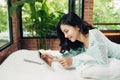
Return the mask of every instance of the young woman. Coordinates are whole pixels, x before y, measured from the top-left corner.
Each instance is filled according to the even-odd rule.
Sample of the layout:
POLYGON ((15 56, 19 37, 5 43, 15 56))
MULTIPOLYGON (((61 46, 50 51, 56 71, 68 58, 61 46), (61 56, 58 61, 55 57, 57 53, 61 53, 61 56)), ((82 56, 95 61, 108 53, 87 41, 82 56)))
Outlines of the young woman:
MULTIPOLYGON (((61 51, 60 52, 64 53, 66 51, 73 50, 77 50, 79 48, 83 49, 83 51, 81 53, 90 55, 93 59, 93 62, 97 64, 104 65, 108 64, 108 58, 113 58, 120 59, 120 45, 109 40, 103 33, 96 29, 93 29, 93 27, 91 25, 84 21, 78 16, 74 13, 68 13, 63 16, 58 23, 57 28, 57 33, 60 40, 61 51)), ((82 64, 89 64, 89 61, 85 60, 80 60, 79 53, 78 55, 71 57, 63 58, 58 61, 63 67, 76 67, 82 64)), ((53 58, 49 58, 54 56, 51 55, 45 54, 44 54, 41 56, 50 66, 53 61, 54 61, 53 58)))

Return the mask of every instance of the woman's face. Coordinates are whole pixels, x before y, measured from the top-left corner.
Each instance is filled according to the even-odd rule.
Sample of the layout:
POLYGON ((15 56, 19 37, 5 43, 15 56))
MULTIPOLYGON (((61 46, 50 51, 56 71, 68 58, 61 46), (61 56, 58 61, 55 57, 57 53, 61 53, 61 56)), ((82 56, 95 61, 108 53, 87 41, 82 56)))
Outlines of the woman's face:
POLYGON ((60 27, 61 30, 64 34, 65 38, 67 38, 71 41, 73 42, 77 40, 78 40, 78 39, 80 36, 80 32, 78 27, 73 27, 69 25, 65 25, 63 23, 60 27))

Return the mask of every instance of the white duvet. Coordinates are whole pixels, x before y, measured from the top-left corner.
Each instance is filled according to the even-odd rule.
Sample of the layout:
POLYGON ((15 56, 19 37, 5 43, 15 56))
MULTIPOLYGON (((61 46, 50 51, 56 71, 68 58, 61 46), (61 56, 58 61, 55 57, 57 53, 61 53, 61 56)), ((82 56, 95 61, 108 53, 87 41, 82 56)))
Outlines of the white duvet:
MULTIPOLYGON (((52 65, 52 68, 47 65, 44 61, 40 59, 37 51, 27 50, 18 50, 10 55, 0 66, 0 80, 120 80, 120 60, 115 59, 113 58, 109 59, 110 63, 108 66, 102 66, 94 64, 92 65, 85 65, 87 66, 82 65, 78 67, 75 69, 67 69, 62 68, 58 62, 54 62, 52 65)), ((62 55, 58 52, 60 51, 49 50, 44 51, 54 55, 62 55)), ((83 54, 81 54, 81 59, 91 59, 90 56, 83 54)), ((40 50, 43 51, 45 50, 40 50)))

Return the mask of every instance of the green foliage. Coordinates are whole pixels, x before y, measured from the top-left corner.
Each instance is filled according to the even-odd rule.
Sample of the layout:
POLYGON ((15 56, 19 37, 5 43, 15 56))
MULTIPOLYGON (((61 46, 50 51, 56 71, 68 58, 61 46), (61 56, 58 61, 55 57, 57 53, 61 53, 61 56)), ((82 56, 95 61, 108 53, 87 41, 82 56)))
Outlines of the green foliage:
MULTIPOLYGON (((46 0, 29 0, 31 1, 25 0, 22 0, 18 1, 14 3, 13 3, 12 7, 10 11, 11 11, 11 16, 16 9, 17 11, 17 8, 22 6, 22 17, 23 29, 25 32, 29 32, 31 33, 30 36, 41 37, 46 37, 48 34, 48 30, 50 34, 51 33, 51 29, 54 29, 59 18, 64 14, 63 12, 63 8, 61 8, 61 12, 56 10, 60 10, 56 7, 57 5, 52 7, 52 8, 48 8, 48 6, 50 7, 51 3, 50 5, 49 0, 48 1, 46 0), (54 11, 51 11, 52 10, 54 11)), ((58 0, 57 0, 53 2, 56 3, 56 5, 58 0)), ((60 4, 58 8, 60 8, 61 5, 60 4)))
POLYGON ((3 32, 7 30, 8 29, 7 26, 7 12, 6 8, 7 10, 6 6, 0 6, 0 32, 3 32))
MULTIPOLYGON (((117 3, 116 5, 113 1, 115 0, 94 0, 94 12, 93 10, 94 14, 93 16, 94 22, 95 23, 120 23, 120 18, 119 20, 120 16, 120 12, 119 14, 120 10, 120 5, 118 9, 116 9, 117 3)), ((112 30, 110 29, 117 30, 118 29, 119 31, 120 27, 120 26, 111 25, 111 27, 101 26, 103 27, 98 26, 100 27, 97 26, 98 28, 107 30, 108 29, 112 30)))
POLYGON ((11 6, 10 11, 11 11, 10 14, 13 15, 13 12, 19 8, 21 7, 22 9, 22 19, 23 29, 25 32, 29 32, 30 34, 29 36, 41 37, 45 39, 40 39, 44 41, 40 41, 40 48, 42 43, 42 45, 44 45, 46 36, 47 36, 54 31, 51 30, 55 29, 56 24, 58 20, 64 13, 56 10, 52 12, 51 13, 51 8, 48 8, 48 4, 49 6, 52 4, 47 3, 47 0, 22 0, 18 1, 12 4, 12 8, 11 6))

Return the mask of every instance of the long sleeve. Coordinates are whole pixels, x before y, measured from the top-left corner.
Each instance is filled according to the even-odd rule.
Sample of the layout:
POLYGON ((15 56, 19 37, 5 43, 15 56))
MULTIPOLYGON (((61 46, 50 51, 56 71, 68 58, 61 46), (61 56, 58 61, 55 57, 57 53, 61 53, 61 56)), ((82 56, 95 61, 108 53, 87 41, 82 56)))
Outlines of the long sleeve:
POLYGON ((76 56, 72 57, 72 66, 70 67, 76 67, 80 65, 92 64, 91 63, 93 64, 96 63, 93 57, 85 52, 84 52, 82 53, 81 53, 76 56))
POLYGON ((90 36, 89 41, 89 45, 85 52, 83 53, 86 54, 90 55, 93 59, 89 60, 91 59, 87 60, 88 59, 84 60, 81 60, 80 58, 81 54, 78 55, 72 58, 73 62, 72 60, 72 66, 74 67, 78 66, 82 64, 90 64, 88 63, 93 62, 99 64, 103 64, 101 65, 106 64, 108 64, 108 48, 106 47, 106 43, 104 41, 105 36, 103 36, 103 34, 99 31, 95 29, 94 29, 90 31, 89 32, 89 38, 90 36))

